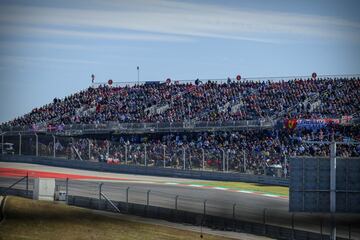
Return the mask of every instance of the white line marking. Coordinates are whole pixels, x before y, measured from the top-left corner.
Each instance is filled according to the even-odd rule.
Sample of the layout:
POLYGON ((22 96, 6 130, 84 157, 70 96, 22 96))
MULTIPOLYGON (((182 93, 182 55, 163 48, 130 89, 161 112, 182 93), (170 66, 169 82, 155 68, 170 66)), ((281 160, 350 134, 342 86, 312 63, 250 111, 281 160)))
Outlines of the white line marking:
POLYGON ((249 194, 254 193, 252 191, 240 190, 236 191, 242 193, 251 193, 249 194))
POLYGON ((271 194, 261 194, 264 196, 271 197, 278 198, 279 196, 271 194))
POLYGON ((222 190, 230 190, 228 188, 218 187, 213 187, 213 189, 222 190))
POLYGON ((198 187, 199 188, 204 186, 202 185, 191 184, 187 186, 195 187, 198 187))
POLYGON ((165 184, 170 185, 178 185, 179 183, 166 182, 165 184))

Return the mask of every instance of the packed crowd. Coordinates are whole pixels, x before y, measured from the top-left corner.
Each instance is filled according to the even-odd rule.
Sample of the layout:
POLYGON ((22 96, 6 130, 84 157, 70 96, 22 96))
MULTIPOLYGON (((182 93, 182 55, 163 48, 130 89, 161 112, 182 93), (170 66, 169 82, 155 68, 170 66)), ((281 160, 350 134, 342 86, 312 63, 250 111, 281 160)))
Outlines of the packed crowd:
MULTIPOLYGON (((307 141, 326 141, 333 140, 344 142, 360 142, 360 126, 337 126, 331 128, 327 127, 315 130, 294 130, 284 129, 217 132, 185 133, 138 135, 128 135, 114 136, 110 139, 97 140, 80 138, 72 140, 65 137, 59 137, 55 146, 57 153, 70 158, 79 158, 92 161, 108 161, 119 164, 134 164, 163 166, 183 169, 185 160, 185 169, 201 169, 204 164, 204 169, 209 169, 223 171, 225 161, 225 169, 232 171, 249 172, 256 174, 264 174, 267 169, 290 169, 286 159, 290 156, 329 156, 329 145, 308 143, 307 141)), ((360 157, 360 144, 350 145, 345 144, 337 146, 337 156, 344 157, 360 157)), ((49 137, 48 140, 40 139, 44 146, 48 145, 49 154, 52 155, 52 141, 49 137)))
POLYGON ((62 99, 55 98, 53 102, 45 106, 34 109, 29 113, 12 121, 2 124, 3 127, 31 126, 44 124, 63 125, 78 123, 131 122, 177 122, 187 120, 218 121, 227 121, 274 118, 279 117, 338 117, 344 115, 355 115, 360 113, 360 78, 343 78, 335 79, 327 78, 325 79, 297 79, 286 81, 273 82, 267 81, 229 81, 225 83, 208 82, 186 83, 170 83, 146 84, 122 87, 100 86, 95 88, 91 87, 85 90, 62 99))

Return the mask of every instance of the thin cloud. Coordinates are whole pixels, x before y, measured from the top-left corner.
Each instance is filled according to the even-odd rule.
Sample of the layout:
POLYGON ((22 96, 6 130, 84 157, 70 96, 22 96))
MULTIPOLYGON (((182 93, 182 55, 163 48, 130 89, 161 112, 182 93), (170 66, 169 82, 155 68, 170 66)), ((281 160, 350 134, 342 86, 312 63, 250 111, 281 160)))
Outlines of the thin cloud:
POLYGON ((155 0, 149 1, 136 1, 132 2, 120 1, 105 1, 104 3, 95 1, 99 6, 103 6, 102 10, 88 9, 68 9, 57 7, 11 6, 3 6, 1 11, 0 24, 12 24, 50 26, 54 30, 44 29, 36 31, 46 31, 52 34, 77 37, 90 37, 125 40, 131 39, 155 41, 185 41, 179 36, 192 37, 203 37, 233 39, 252 41, 275 42, 284 38, 318 38, 322 39, 329 38, 360 40, 359 31, 360 23, 337 18, 313 15, 289 14, 279 12, 235 9, 224 6, 218 6, 207 4, 185 3, 174 1, 155 0), (126 30, 137 31, 140 33, 99 33, 98 28, 121 31, 126 30), (77 31, 63 28, 81 28, 92 29, 91 32, 77 31), (110 5, 112 10, 103 10, 110 5), (56 26, 62 30, 54 29, 56 26))
POLYGON ((92 39, 115 40, 123 40, 146 41, 183 42, 187 41, 191 41, 191 39, 183 36, 178 36, 161 34, 137 33, 112 32, 94 31, 75 30, 65 29, 58 29, 46 27, 34 27, 12 26, 0 27, 0 28, 3 33, 21 36, 34 37, 64 37, 81 38, 92 39))
POLYGON ((0 62, 3 62, 8 64, 12 64, 16 65, 16 64, 20 65, 23 64, 39 62, 44 63, 49 63, 47 62, 56 63, 75 64, 100 64, 96 61, 85 60, 77 59, 64 59, 60 58, 42 57, 34 57, 16 56, 3 56, 0 58, 0 62))

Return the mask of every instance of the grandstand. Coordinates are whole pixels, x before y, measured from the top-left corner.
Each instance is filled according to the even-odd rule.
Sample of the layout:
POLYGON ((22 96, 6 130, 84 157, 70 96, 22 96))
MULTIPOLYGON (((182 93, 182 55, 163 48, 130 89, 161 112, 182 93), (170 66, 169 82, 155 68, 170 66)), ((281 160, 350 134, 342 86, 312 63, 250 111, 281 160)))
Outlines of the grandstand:
MULTIPOLYGON (((287 78, 249 79, 206 80, 182 81, 146 82, 142 84, 127 84, 121 83, 93 85, 85 90, 62 99, 55 98, 52 103, 33 109, 30 113, 1 125, 3 141, 13 143, 16 151, 31 155, 59 156, 92 161, 101 161, 117 164, 130 164, 169 167, 183 169, 195 169, 242 172, 285 177, 289 171, 287 157, 300 155, 317 156, 329 156, 327 146, 319 144, 307 145, 303 140, 325 141, 334 138, 339 141, 360 141, 359 121, 360 107, 360 76, 316 76, 311 78, 301 77, 287 78), (19 150, 18 137, 10 134, 23 134, 21 141, 31 143, 19 150), (41 134, 35 137, 33 133, 41 134)), ((338 150, 339 156, 348 157, 360 156, 360 145, 343 145, 338 150)))

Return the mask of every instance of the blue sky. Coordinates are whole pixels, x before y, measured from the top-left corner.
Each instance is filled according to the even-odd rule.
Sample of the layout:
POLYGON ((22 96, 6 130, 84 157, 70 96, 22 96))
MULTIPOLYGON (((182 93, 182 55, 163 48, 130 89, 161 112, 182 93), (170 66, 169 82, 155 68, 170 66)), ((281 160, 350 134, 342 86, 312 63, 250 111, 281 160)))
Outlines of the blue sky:
POLYGON ((148 0, 62 0, 44 1, 36 0, 28 1, 0 0, 0 123, 29 112, 33 108, 51 102, 54 97, 62 97, 86 88, 90 85, 90 75, 94 73, 97 81, 106 81, 111 78, 115 81, 137 81, 136 66, 140 66, 140 80, 163 80, 169 77, 173 79, 213 79, 233 77, 240 73, 243 77, 310 75, 314 70, 319 74, 352 74, 360 72, 360 24, 360 1, 336 1, 328 0, 318 1, 264 0, 192 1, 148 0))

